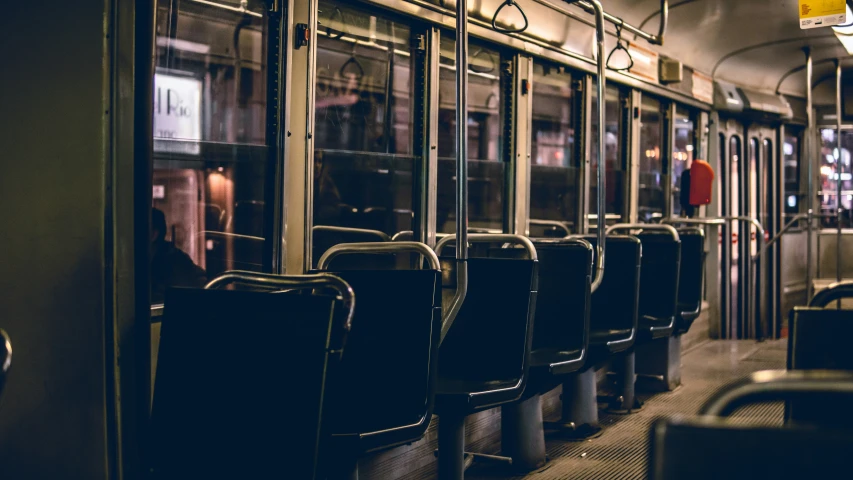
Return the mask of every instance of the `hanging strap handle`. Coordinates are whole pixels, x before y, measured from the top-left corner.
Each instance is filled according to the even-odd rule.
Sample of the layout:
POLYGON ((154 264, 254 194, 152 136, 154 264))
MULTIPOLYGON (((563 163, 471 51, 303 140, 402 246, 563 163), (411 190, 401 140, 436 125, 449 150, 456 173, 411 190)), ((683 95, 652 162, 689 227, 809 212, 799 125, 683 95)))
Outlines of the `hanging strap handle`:
POLYGON ((607 69, 618 72, 629 71, 634 67, 634 60, 629 51, 630 43, 627 39, 623 46, 622 32, 624 21, 619 24, 616 27, 617 45, 610 53, 607 58, 606 63, 607 69), (610 66, 611 60, 614 54, 620 50, 624 51, 631 63, 626 67, 620 68, 614 68, 610 66))
POLYGON ((492 28, 496 31, 502 33, 523 33, 529 26, 529 21, 525 13, 519 4, 514 0, 505 0, 505 2, 496 10, 491 22, 492 28), (506 7, 515 7, 522 16, 524 20, 524 26, 517 29, 508 28, 510 29, 499 27, 497 23, 497 19, 501 11, 506 7))

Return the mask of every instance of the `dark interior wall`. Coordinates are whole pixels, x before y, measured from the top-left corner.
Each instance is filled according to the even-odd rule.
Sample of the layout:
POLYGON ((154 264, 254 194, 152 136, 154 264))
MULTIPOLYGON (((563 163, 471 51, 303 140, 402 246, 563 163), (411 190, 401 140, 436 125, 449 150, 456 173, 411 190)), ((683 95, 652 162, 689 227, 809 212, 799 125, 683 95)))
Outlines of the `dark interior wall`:
POLYGON ((0 51, 4 52, 0 72, 0 313, 0 326, 10 334, 14 352, 11 374, 0 403, 0 475, 3 479, 70 478, 107 478, 105 367, 105 184, 108 146, 107 127, 108 94, 105 26, 108 0, 52 1, 42 2, 4 2, 0 16, 0 51))

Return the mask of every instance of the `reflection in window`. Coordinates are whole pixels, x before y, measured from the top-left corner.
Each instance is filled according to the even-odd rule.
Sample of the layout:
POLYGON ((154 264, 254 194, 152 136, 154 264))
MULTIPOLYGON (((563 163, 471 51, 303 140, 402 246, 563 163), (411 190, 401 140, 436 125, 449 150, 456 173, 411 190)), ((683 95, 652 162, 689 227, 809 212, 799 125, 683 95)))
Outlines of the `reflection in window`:
POLYGON ((784 200, 785 224, 791 219, 800 211, 800 205, 804 198, 800 191, 800 133, 795 131, 786 129, 785 141, 783 146, 784 164, 784 200))
POLYGON ((639 180, 638 221, 647 223, 656 222, 662 218, 665 207, 664 186, 666 181, 664 171, 662 138, 664 121, 661 109, 661 102, 651 97, 643 95, 641 108, 639 180))
MULTIPOLYGON (((412 133, 412 103, 419 100, 412 97, 412 75, 415 53, 412 49, 412 33, 410 27, 385 18, 346 7, 344 2, 321 1, 318 27, 314 171, 314 225, 338 226, 376 230, 390 235, 412 229, 413 172, 415 161, 412 133)), ((315 258, 323 253, 315 244, 315 258)))
MULTIPOLYGON (((469 48, 468 133, 468 146, 469 224, 472 229, 502 230, 504 213, 504 189, 506 174, 506 164, 501 152, 504 138, 500 112, 501 102, 500 52, 472 43, 469 48)), ((455 233, 455 159, 456 151, 455 40, 450 33, 441 37, 439 96, 437 214, 437 232, 455 233)))
POLYGON ((677 105, 674 126, 674 138, 672 168, 672 214, 679 217, 682 213, 681 204, 681 180, 683 173, 691 168, 694 157, 694 152, 697 144, 695 133, 696 117, 694 112, 679 105, 677 105))
POLYGON ((167 285, 202 285, 205 278, 213 278, 227 269, 261 270, 266 232, 265 187, 269 159, 266 135, 266 47, 269 41, 262 0, 249 1, 247 9, 257 15, 245 14, 214 6, 186 0, 159 0, 157 11, 154 93, 154 138, 153 211, 155 242, 153 246, 152 283, 153 302, 159 302, 167 285))
MULTIPOLYGON (((606 211, 608 223, 617 223, 623 214, 623 203, 625 172, 625 168, 622 158, 622 109, 620 103, 620 92, 617 86, 606 85, 605 104, 606 115, 605 138, 606 192, 606 211)), ((593 86, 591 146, 592 150, 589 180, 590 187, 589 200, 590 207, 589 211, 593 218, 598 210, 597 170, 599 161, 598 156, 598 130, 599 126, 597 89, 594 81, 593 86)), ((595 227, 596 221, 590 220, 590 227, 595 227)))
MULTIPOLYGON (((837 190, 839 178, 841 183, 841 190, 842 228, 848 228, 852 227, 850 212, 853 201, 853 173, 851 169, 851 151, 853 151, 853 135, 849 132, 842 132, 841 141, 841 150, 838 149, 837 132, 833 129, 821 129, 820 172, 819 200, 822 214, 829 214, 836 215, 839 204, 837 190)), ((836 218, 831 217, 820 219, 823 227, 836 227, 838 223, 836 218)))
MULTIPOLYGON (((559 68, 537 62, 534 67, 532 98, 532 154, 530 200, 530 220, 546 220, 563 222, 570 230, 576 217, 577 205, 577 164, 573 157, 575 132, 572 123, 572 75, 561 72, 559 68)), ((531 234, 535 236, 540 229, 532 225, 531 234)))

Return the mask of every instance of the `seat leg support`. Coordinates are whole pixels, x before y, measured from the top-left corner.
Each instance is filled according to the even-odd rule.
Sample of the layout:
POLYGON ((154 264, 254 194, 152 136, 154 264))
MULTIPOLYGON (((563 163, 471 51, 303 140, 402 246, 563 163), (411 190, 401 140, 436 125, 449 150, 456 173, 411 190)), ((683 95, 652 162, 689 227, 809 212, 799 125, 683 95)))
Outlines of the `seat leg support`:
POLYGON ((465 457, 464 453, 465 441, 465 416, 446 413, 439 416, 438 438, 439 442, 438 467, 438 478, 445 480, 462 480, 464 477, 465 465, 465 457))
POLYGON ((547 429, 555 429, 564 437, 574 439, 583 439, 593 437, 601 431, 598 412, 596 372, 594 368, 590 367, 580 372, 569 376, 563 384, 561 397, 562 405, 562 413, 561 420, 556 423, 546 422, 547 429))
POLYGON ((636 354, 634 350, 630 350, 621 356, 616 362, 618 366, 616 375, 617 379, 617 390, 620 394, 618 398, 612 403, 609 409, 612 413, 629 413, 640 408, 640 405, 635 395, 635 383, 636 377, 635 373, 636 361, 636 354))
POLYGON ((658 392, 663 391, 671 391, 681 385, 681 336, 677 335, 659 339, 637 347, 637 355, 636 372, 638 376, 638 387, 644 391, 658 392))
POLYGON ((542 407, 541 395, 537 394, 528 399, 510 404, 503 405, 501 413, 502 454, 512 459, 513 470, 522 471, 531 471, 542 467, 546 462, 546 451, 543 426, 542 407))

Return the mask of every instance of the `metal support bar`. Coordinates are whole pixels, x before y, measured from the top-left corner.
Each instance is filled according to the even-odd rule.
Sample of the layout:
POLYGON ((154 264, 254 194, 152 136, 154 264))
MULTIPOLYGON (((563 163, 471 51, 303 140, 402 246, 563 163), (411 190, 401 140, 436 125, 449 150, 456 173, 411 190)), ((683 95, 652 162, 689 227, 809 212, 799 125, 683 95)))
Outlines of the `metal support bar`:
POLYGON ((317 270, 328 270, 331 260, 339 255, 348 254, 361 254, 404 253, 408 252, 418 254, 424 257, 428 262, 431 269, 439 271, 441 270, 440 262, 436 254, 425 244, 417 242, 400 241, 396 242, 378 243, 380 242, 369 243, 359 243, 339 244, 332 247, 324 253, 318 262, 317 270))
MULTIPOLYGON (((836 170, 836 199, 837 205, 836 209, 837 225, 836 268, 836 281, 841 283, 842 277, 842 258, 841 254, 842 250, 842 185, 841 176, 843 165, 841 158, 842 144, 841 140, 842 116, 841 96, 842 92, 842 72, 840 59, 836 63, 836 94, 835 98, 836 104, 836 129, 837 133, 836 144, 837 144, 835 160, 836 170)), ((841 302, 839 299, 837 307, 841 309, 841 302)))
POLYGON ((634 224, 626 223, 611 225, 606 230, 608 234, 623 230, 642 230, 663 231, 670 234, 673 238, 675 240, 680 242, 680 237, 676 229, 670 225, 666 224, 642 224, 638 223, 634 224))
POLYGON ((814 213, 813 209, 814 187, 813 164, 813 145, 815 133, 813 109, 813 96, 812 92, 813 74, 813 59, 811 49, 805 46, 807 78, 806 92, 807 94, 807 115, 808 123, 805 146, 808 179, 807 184, 808 189, 807 210, 807 247, 806 270, 806 300, 809 301, 812 297, 812 251, 813 217, 814 213))
MULTIPOLYGON (((456 231, 459 238, 456 247, 456 291, 451 304, 442 321, 440 341, 444 340, 461 308, 467 294, 468 280, 467 262, 468 256, 468 172, 467 164, 468 134, 468 0, 456 0, 456 29, 457 33, 456 46, 456 159, 457 165, 456 180, 456 231)), ((441 252, 437 244, 435 252, 441 252)))

